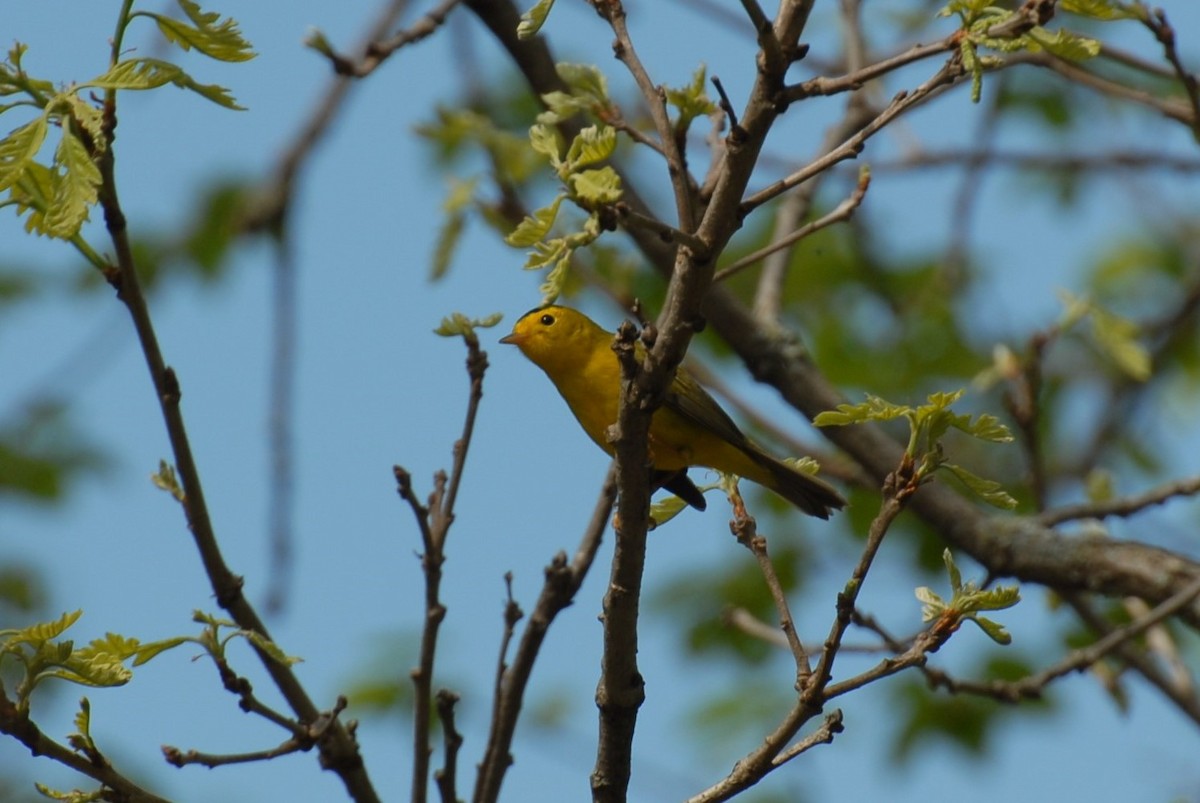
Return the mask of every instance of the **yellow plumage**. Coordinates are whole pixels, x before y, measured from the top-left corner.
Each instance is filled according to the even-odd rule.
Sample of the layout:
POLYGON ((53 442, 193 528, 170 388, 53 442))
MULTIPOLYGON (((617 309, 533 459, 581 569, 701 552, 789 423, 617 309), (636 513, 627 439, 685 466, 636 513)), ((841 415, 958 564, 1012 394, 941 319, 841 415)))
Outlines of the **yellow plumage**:
MULTIPOLYGON (((680 366, 661 406, 651 421, 648 448, 656 482, 703 510, 704 499, 685 476, 689 466, 702 466, 749 479, 777 493, 810 515, 827 518, 832 510, 845 506, 845 500, 829 484, 780 462, 747 438, 713 399, 685 369, 680 366)), ((515 345, 548 375, 591 440, 611 455, 613 451, 606 431, 617 419, 621 377, 620 366, 611 346, 615 337, 578 311, 560 306, 547 306, 533 310, 517 321, 511 334, 500 341, 515 345)))

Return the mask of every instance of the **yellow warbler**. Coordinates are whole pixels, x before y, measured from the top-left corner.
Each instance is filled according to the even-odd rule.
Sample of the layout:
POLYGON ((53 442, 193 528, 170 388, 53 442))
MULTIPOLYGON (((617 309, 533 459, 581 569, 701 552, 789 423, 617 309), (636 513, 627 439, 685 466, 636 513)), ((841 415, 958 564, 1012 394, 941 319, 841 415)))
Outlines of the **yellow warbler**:
MULTIPOLYGON (((747 478, 777 493, 807 513, 824 519, 846 504, 842 496, 827 483, 777 460, 747 438, 717 403, 682 366, 677 371, 661 407, 654 412, 649 431, 648 448, 655 486, 667 488, 698 509, 705 509, 704 497, 685 475, 689 466, 701 466, 747 478)), ((511 333, 499 342, 516 345, 522 353, 548 375, 587 434, 610 455, 615 451, 607 439, 607 429, 617 421, 621 376, 619 362, 611 347, 615 336, 581 313, 566 307, 550 305, 534 309, 518 320, 511 333)))

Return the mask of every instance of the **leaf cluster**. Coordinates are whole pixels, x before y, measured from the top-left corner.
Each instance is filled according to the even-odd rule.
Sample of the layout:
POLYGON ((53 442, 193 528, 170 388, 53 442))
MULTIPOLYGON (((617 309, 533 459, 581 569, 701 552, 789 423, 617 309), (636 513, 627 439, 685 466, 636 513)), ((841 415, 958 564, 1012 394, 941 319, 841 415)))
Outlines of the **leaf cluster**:
POLYGON ((118 90, 147 90, 172 85, 192 92, 229 109, 242 109, 225 87, 199 82, 177 65, 160 59, 141 57, 122 58, 119 44, 130 22, 140 17, 152 20, 167 41, 186 51, 193 49, 211 58, 228 62, 246 61, 255 55, 233 20, 202 10, 193 0, 176 0, 187 21, 154 12, 132 10, 128 3, 118 24, 109 68, 93 78, 59 87, 52 81, 28 75, 22 64, 27 47, 16 42, 0 65, 0 98, 14 99, 0 105, 0 115, 24 109, 34 112, 32 118, 12 129, 0 142, 0 193, 8 193, 0 206, 14 206, 18 215, 26 215, 26 231, 71 242, 94 264, 102 268, 103 261, 80 236, 80 232, 99 196, 102 178, 99 161, 109 146, 109 127, 118 90), (56 128, 59 138, 49 159, 38 160, 56 128), (103 90, 104 102, 93 99, 94 90, 103 90))
POLYGON ((922 618, 924 622, 935 622, 934 628, 947 633, 955 631, 963 620, 972 621, 991 639, 1001 645, 1011 644, 1011 636, 1004 627, 995 621, 979 615, 980 612, 1003 610, 1013 606, 1020 601, 1019 589, 1015 586, 1000 586, 990 589, 982 589, 973 581, 965 583, 948 547, 942 554, 949 578, 952 594, 948 602, 927 586, 917 588, 914 595, 923 603, 922 618))
POLYGON ((952 393, 938 392, 929 395, 926 404, 915 407, 891 403, 879 397, 868 394, 866 401, 856 404, 842 404, 834 411, 823 412, 814 418, 815 426, 842 426, 872 422, 884 422, 904 417, 909 425, 909 438, 905 453, 906 460, 915 467, 914 480, 917 484, 929 480, 936 470, 945 469, 954 475, 975 494, 988 503, 1000 508, 1013 509, 1017 501, 1003 490, 999 483, 979 477, 946 459, 942 441, 948 430, 954 429, 978 440, 995 443, 1007 443, 1013 440, 1012 433, 991 414, 972 415, 956 413, 950 407, 961 398, 965 391, 961 389, 952 393))
MULTIPOLYGON (((1013 10, 993 5, 991 0, 953 0, 939 11, 939 16, 957 15, 961 21, 964 34, 959 43, 959 54, 963 65, 972 78, 971 100, 978 102, 981 96, 983 72, 996 65, 994 58, 979 54, 979 48, 985 48, 1001 52, 1046 52, 1069 61, 1081 61, 1096 57, 1100 51, 1100 41, 1060 29, 1052 32, 1040 25, 1027 24, 1022 17, 1026 10, 1013 10), (993 35, 997 30, 1004 31, 1004 35, 993 35), (1014 25, 1018 33, 1011 33, 1014 25)), ((1103 19, 1113 19, 1133 16, 1126 5, 1112 0, 1085 0, 1078 3, 1063 3, 1064 9, 1080 15, 1103 19)))

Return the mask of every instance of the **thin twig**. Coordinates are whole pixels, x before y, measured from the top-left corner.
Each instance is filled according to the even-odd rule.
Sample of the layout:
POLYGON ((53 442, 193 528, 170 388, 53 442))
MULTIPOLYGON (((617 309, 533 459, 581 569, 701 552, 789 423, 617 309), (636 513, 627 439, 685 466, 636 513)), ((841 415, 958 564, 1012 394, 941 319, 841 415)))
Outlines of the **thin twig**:
MULTIPOLYGON (((180 405, 181 389, 175 371, 166 364, 140 283, 126 221, 120 203, 115 180, 116 90, 109 90, 104 100, 103 131, 108 147, 96 156, 102 180, 97 192, 118 264, 105 274, 129 312, 144 355, 164 421, 184 496, 183 507, 189 528, 217 601, 241 628, 273 640, 257 612, 242 593, 242 579, 229 570, 216 538, 180 405)), ((323 766, 336 771, 354 800, 370 803, 379 800, 368 776, 353 736, 336 721, 324 732, 320 744, 323 766)), ((321 714, 291 669, 259 648, 253 647, 268 674, 302 723, 317 723, 321 714)))
POLYGON ((1002 56, 1005 66, 1028 64, 1048 69, 1079 85, 1089 88, 1108 96, 1125 100, 1150 108, 1169 118, 1185 124, 1190 128, 1196 124, 1190 107, 1178 102, 1162 99, 1145 90, 1134 88, 1100 76, 1081 67, 1076 63, 1064 60, 1044 52, 1038 53, 1022 52, 1002 56))
POLYGON ((0 683, 0 733, 11 736, 26 747, 32 756, 42 756, 74 770, 101 783, 103 787, 122 795, 120 799, 135 803, 170 803, 165 799, 143 789, 118 771, 102 756, 96 754, 85 756, 45 735, 28 715, 28 711, 23 711, 9 698, 0 683))
POLYGON ((844 160, 857 157, 867 140, 897 117, 932 97, 936 92, 957 82, 963 76, 963 68, 956 58, 952 58, 933 76, 910 93, 900 91, 882 112, 839 146, 814 160, 804 167, 752 195, 741 203, 738 213, 743 217, 759 206, 811 178, 825 171, 844 160))
POLYGON ((657 219, 636 211, 627 204, 620 202, 615 207, 618 216, 627 228, 642 228, 653 232, 660 237, 664 242, 682 245, 698 253, 706 252, 707 246, 701 240, 694 235, 671 226, 657 219))
POLYGON ((337 74, 355 78, 362 78, 371 74, 399 49, 424 39, 436 32, 445 22, 450 13, 463 0, 444 0, 441 4, 430 11, 409 27, 387 38, 368 43, 361 58, 356 60, 330 51, 325 53, 337 74))
POLYGON ((758 563, 765 584, 773 600, 779 620, 779 628, 785 636, 786 642, 796 664, 797 682, 811 673, 811 665, 806 651, 798 636, 784 589, 768 553, 766 539, 757 533, 755 519, 747 513, 740 494, 735 489, 730 495, 734 516, 730 523, 730 529, 738 542, 749 550, 758 563))
POLYGON ((1186 69, 1179 56, 1176 45, 1176 32, 1167 19, 1164 10, 1156 7, 1147 15, 1141 17, 1141 21, 1148 27, 1163 47, 1165 57, 1171 65, 1183 89, 1191 107, 1192 119, 1191 125, 1195 139, 1200 143, 1200 82, 1197 81, 1197 77, 1186 69))
POLYGON ((442 803, 458 803, 457 790, 457 758, 464 739, 455 726, 455 706, 459 700, 458 695, 446 689, 440 689, 436 696, 436 704, 444 735, 444 745, 445 759, 443 768, 434 772, 434 777, 438 788, 442 803))
POLYGON ((716 272, 713 279, 714 283, 723 281, 771 254, 785 249, 816 232, 836 223, 848 220, 862 203, 870 184, 870 174, 862 170, 858 183, 850 195, 829 212, 816 220, 810 222, 781 238, 745 256, 716 272))
POLYGON ((625 13, 621 3, 594 2, 597 11, 609 22, 616 37, 613 48, 615 56, 626 65, 647 103, 650 115, 662 146, 675 196, 678 227, 685 232, 693 232, 696 225, 692 192, 694 184, 688 173, 685 157, 673 132, 666 106, 665 95, 662 89, 653 83, 638 56, 626 25, 625 13))
POLYGON ((214 754, 191 750, 185 752, 171 746, 163 746, 162 752, 167 762, 177 767, 194 764, 212 767, 263 761, 298 752, 308 751, 321 740, 325 733, 338 722, 338 718, 347 705, 347 699, 343 696, 338 696, 333 709, 320 715, 315 721, 294 733, 291 737, 275 747, 263 750, 229 754, 214 754))
MULTIPOLYGON (((556 616, 572 603, 594 560, 610 517, 616 495, 615 468, 610 467, 592 515, 573 557, 569 563, 565 552, 557 554, 545 571, 545 581, 537 602, 522 634, 511 664, 505 667, 505 652, 501 651, 490 729, 483 759, 480 763, 472 803, 493 803, 498 799, 505 774, 512 762, 511 745, 530 675, 547 633, 556 616)), ((505 651, 520 612, 510 597, 505 616, 505 651)))
POLYGON ((431 723, 430 719, 433 708, 433 677, 439 631, 447 609, 440 599, 440 585, 445 557, 445 545, 454 517, 455 505, 483 392, 483 382, 488 366, 487 355, 480 347, 477 337, 473 333, 463 337, 468 353, 466 364, 470 387, 462 434, 453 446, 453 465, 449 476, 439 471, 435 476, 435 487, 427 506, 421 506, 413 491, 410 474, 398 466, 393 469, 401 497, 409 504, 417 520, 422 540, 421 564, 425 582, 425 617, 417 666, 410 672, 414 687, 414 723, 412 799, 417 802, 427 800, 429 775, 431 723))
POLYGON ((1093 503, 1084 503, 1060 507, 1043 513, 1037 519, 1043 525, 1049 527, 1068 521, 1082 519, 1102 519, 1114 516, 1127 517, 1134 515, 1150 507, 1162 504, 1176 497, 1195 495, 1200 492, 1200 477, 1194 477, 1170 483, 1137 495, 1093 503))
MULTIPOLYGON (((1165 674, 1151 657, 1123 638, 1112 649, 1112 653, 1119 659, 1141 675, 1168 699, 1185 715, 1195 723, 1200 724, 1200 702, 1191 688, 1181 689, 1165 674)), ((1096 632, 1106 636, 1117 629, 1097 612, 1080 593, 1074 591, 1061 595, 1085 623, 1096 632)), ((1181 613, 1191 606, 1185 602, 1174 612, 1181 613)))
POLYGON ((867 542, 845 588, 838 596, 836 616, 815 669, 798 683, 799 694, 792 708, 774 730, 765 737, 760 745, 738 762, 726 777, 689 799, 688 803, 711 803, 727 800, 755 784, 779 766, 776 762, 788 749, 788 745, 803 726, 820 714, 827 699, 827 690, 835 657, 839 652, 842 639, 852 620, 856 599, 884 536, 912 493, 911 474, 904 464, 888 481, 882 507, 870 526, 867 542))

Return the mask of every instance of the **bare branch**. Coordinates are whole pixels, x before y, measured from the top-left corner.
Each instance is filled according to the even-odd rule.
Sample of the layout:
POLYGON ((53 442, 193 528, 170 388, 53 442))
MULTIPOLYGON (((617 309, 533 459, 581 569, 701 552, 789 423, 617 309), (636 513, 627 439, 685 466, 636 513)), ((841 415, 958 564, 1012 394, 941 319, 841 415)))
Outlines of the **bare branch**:
POLYGON ((842 161, 857 157, 867 140, 897 117, 927 100, 941 90, 956 83, 963 75, 963 69, 956 59, 952 58, 937 73, 911 93, 903 92, 896 95, 888 106, 870 122, 861 128, 838 147, 817 158, 801 169, 746 198, 740 205, 739 213, 743 216, 775 197, 825 171, 842 161))
MULTIPOLYGON (((362 78, 371 74, 399 49, 424 39, 438 30, 445 22, 447 17, 463 0, 444 0, 441 4, 427 13, 413 25, 385 39, 373 40, 366 45, 362 57, 356 60, 330 51, 325 53, 336 72, 340 75, 356 78, 362 78)), ((404 0, 399 0, 396 5, 402 8, 407 4, 404 0)))
POLYGON ((1166 484, 1138 495, 1093 503, 1085 503, 1056 508, 1045 512, 1038 516, 1038 522, 1049 528, 1067 521, 1087 518, 1092 519, 1102 519, 1115 516, 1120 517, 1128 517, 1181 496, 1190 496, 1200 493, 1200 477, 1193 477, 1166 484))
POLYGON ((807 654, 798 636, 785 592, 767 551, 766 539, 758 535, 754 518, 747 513, 742 498, 735 488, 730 495, 734 516, 729 528, 739 543, 748 549, 758 562, 765 583, 772 597, 779 619, 779 627, 795 660, 797 681, 811 674, 811 665, 807 654))
MULTIPOLYGON (((504 775, 512 762, 511 745, 530 675, 548 630, 558 613, 571 604, 593 562, 612 511, 617 489, 614 468, 610 468, 591 518, 574 556, 568 564, 566 553, 557 554, 545 571, 545 584, 522 635, 511 665, 504 667, 504 651, 501 655, 490 729, 484 757, 480 763, 472 803, 492 803, 498 799, 504 775)), ((510 597, 505 616, 506 626, 505 647, 521 612, 510 597)))
POLYGON ((433 774, 438 788, 442 803, 458 803, 457 790, 457 757, 463 742, 463 737, 456 729, 454 708, 459 699, 458 695, 446 689, 440 689, 436 697, 437 709, 444 735, 445 766, 433 774))
POLYGON ((608 21, 615 33, 614 55, 626 65, 646 101, 666 159, 672 187, 675 195, 678 226, 682 231, 691 232, 695 231, 695 219, 692 189, 695 185, 688 172, 686 161, 680 143, 674 135, 667 110, 665 94, 662 88, 653 83, 638 56, 626 25, 625 13, 621 3, 596 0, 593 4, 600 15, 608 21))
POLYGON ((22 711, 7 695, 0 684, 0 733, 9 735, 25 746, 32 756, 44 756, 99 782, 106 788, 113 790, 130 803, 169 803, 166 799, 143 789, 120 773, 102 756, 95 755, 85 756, 46 736, 28 716, 28 711, 22 711))
POLYGON ((863 202, 870 183, 870 173, 862 172, 858 183, 852 193, 827 214, 791 232, 785 236, 745 256, 716 272, 713 279, 714 283, 727 279, 771 254, 788 248, 803 239, 829 226, 849 219, 863 202))

